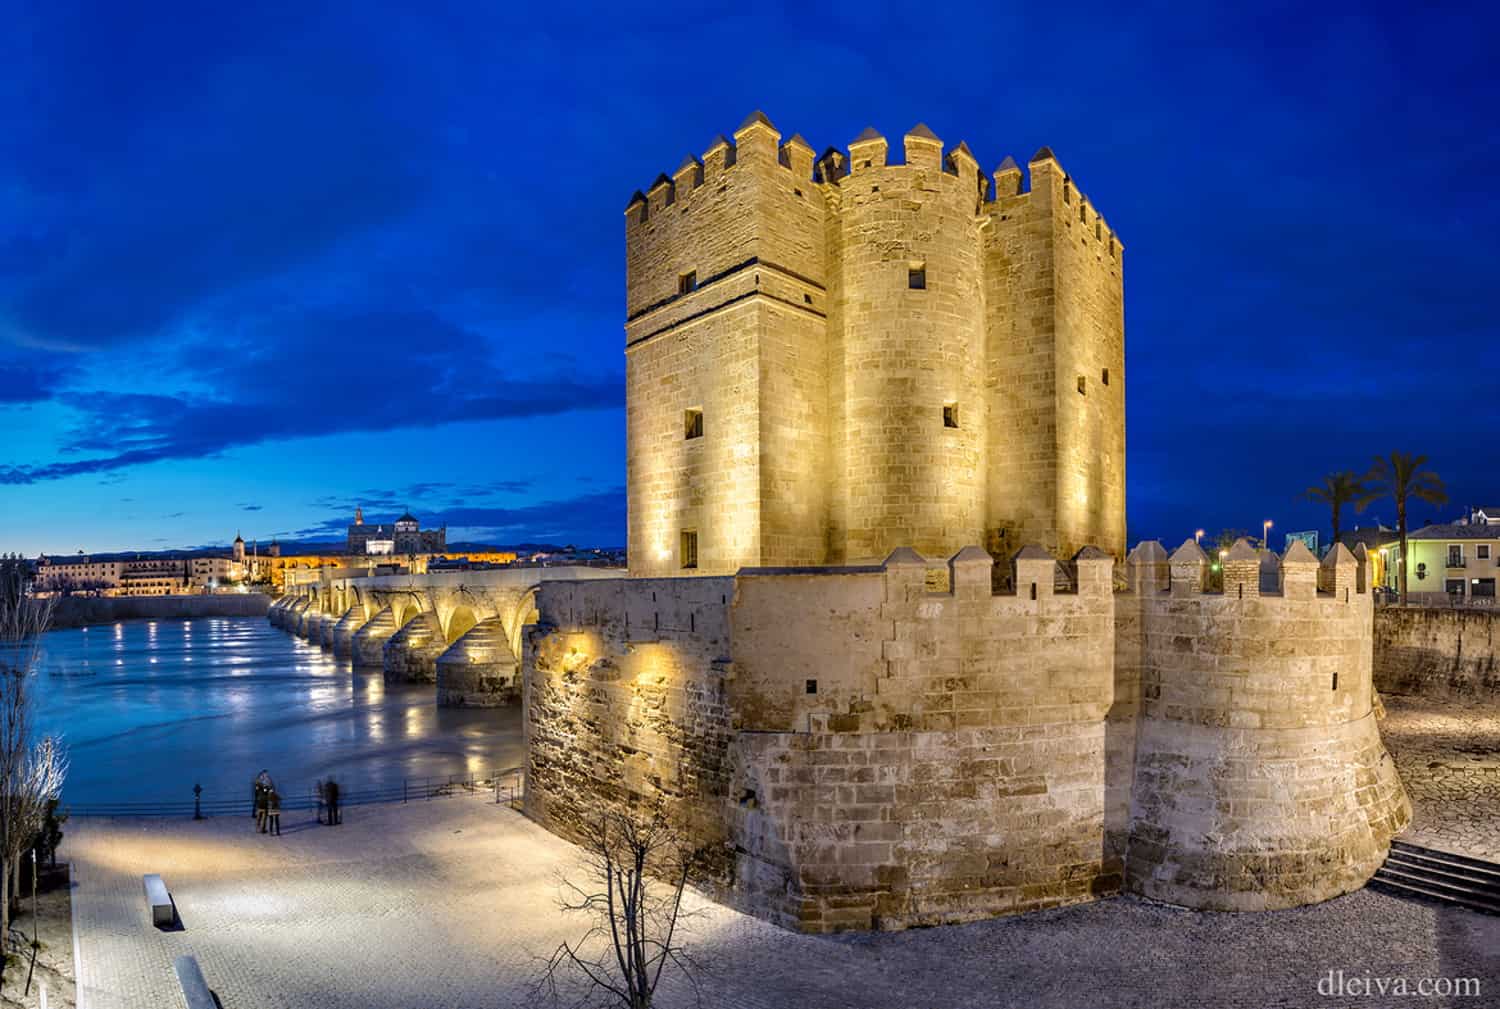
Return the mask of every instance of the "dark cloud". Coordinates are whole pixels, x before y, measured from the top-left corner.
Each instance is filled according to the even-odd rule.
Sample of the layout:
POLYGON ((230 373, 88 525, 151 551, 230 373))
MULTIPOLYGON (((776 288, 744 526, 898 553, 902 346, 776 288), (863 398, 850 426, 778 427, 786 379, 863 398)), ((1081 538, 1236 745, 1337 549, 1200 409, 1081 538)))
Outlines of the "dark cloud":
POLYGON ((255 512, 263 510, 264 506, 257 504, 241 504, 237 506, 243 511, 250 512, 255 512))

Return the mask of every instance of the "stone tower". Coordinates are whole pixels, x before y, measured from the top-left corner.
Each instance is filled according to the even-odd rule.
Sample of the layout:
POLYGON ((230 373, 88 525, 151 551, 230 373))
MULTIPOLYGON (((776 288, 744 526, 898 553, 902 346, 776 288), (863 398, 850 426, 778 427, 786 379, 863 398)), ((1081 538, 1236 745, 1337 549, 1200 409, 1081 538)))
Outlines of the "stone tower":
POLYGON ((627 205, 627 462, 630 569, 644 575, 729 572, 744 567, 876 561, 902 545, 939 557, 977 541, 1002 558, 1031 542, 1067 556, 1089 542, 1122 557, 1125 543, 1122 246, 1046 148, 1031 159, 1029 188, 1009 157, 994 174, 993 192, 965 144, 949 150, 923 125, 906 135, 900 164, 873 129, 819 157, 799 135, 785 142, 765 115, 755 112, 733 133, 657 180, 627 205))

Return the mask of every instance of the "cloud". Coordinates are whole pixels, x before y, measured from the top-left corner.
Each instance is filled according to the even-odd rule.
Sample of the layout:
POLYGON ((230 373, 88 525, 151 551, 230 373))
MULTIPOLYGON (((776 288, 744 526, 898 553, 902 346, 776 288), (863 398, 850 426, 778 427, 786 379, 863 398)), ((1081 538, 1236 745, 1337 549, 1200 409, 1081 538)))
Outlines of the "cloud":
POLYGON ((264 506, 257 504, 241 504, 237 506, 242 510, 248 512, 257 512, 263 510, 264 506))
MULTIPOLYGON (((527 542, 567 542, 599 546, 617 546, 625 526, 626 496, 624 487, 614 487, 607 490, 556 500, 541 501, 515 507, 461 506, 437 509, 420 515, 423 528, 448 527, 450 542, 477 541, 501 544, 527 542)), ((281 534, 291 538, 316 540, 344 536, 348 525, 348 516, 338 515, 312 526, 281 534)))
MULTIPOLYGON (((179 352, 181 360, 199 365, 199 376, 218 393, 214 396, 98 391, 65 394, 59 398, 81 417, 60 448, 64 456, 88 456, 40 464, 0 466, 0 484, 31 484, 89 473, 102 473, 164 460, 214 457, 228 449, 276 440, 358 431, 367 432, 430 427, 468 421, 538 418, 572 411, 618 409, 623 403, 623 379, 617 375, 527 375, 497 367, 485 339, 430 312, 387 311, 314 316, 286 322, 293 339, 241 343, 233 355, 224 355, 224 345, 189 344, 179 352)), ((437 484, 415 484, 417 490, 437 489, 437 484)))

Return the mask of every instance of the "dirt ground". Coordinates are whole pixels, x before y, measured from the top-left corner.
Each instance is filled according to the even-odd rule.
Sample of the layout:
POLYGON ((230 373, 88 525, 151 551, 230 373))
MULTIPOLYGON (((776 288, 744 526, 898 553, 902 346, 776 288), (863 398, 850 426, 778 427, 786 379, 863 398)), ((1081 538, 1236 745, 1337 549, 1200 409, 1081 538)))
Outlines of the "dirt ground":
POLYGON ((47 1009, 74 1009, 75 999, 72 922, 68 865, 62 864, 54 871, 42 873, 37 898, 37 917, 34 923, 30 893, 25 895, 21 912, 12 921, 12 931, 24 933, 28 943, 35 927, 39 946, 33 968, 27 947, 7 947, 16 960, 6 969, 0 995, 0 1009, 36 1009, 41 1006, 42 990, 46 989, 47 1009), (30 975, 30 990, 26 992, 28 971, 30 975))

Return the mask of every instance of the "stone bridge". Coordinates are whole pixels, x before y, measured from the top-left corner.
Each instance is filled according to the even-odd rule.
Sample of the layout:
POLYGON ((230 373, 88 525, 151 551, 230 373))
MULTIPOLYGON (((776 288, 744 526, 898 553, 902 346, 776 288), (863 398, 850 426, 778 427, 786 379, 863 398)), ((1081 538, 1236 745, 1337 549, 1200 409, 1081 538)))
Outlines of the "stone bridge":
POLYGON ((536 619, 535 596, 542 581, 621 577, 619 569, 579 567, 520 567, 420 574, 376 575, 342 567, 287 572, 286 593, 269 609, 269 622, 326 648, 360 668, 381 668, 388 682, 435 682, 439 706, 495 706, 518 702, 522 628, 536 619))

